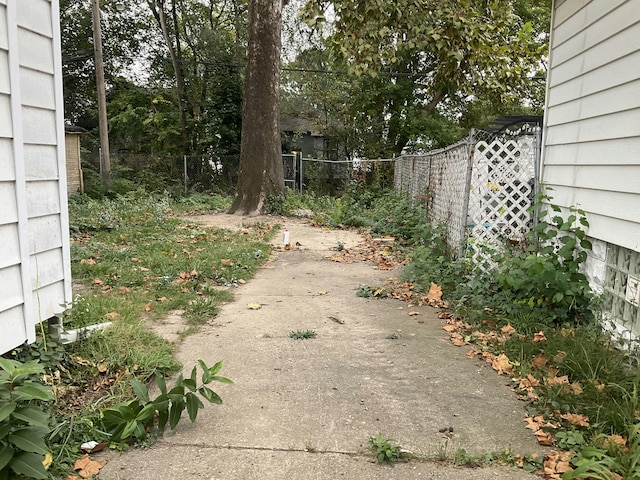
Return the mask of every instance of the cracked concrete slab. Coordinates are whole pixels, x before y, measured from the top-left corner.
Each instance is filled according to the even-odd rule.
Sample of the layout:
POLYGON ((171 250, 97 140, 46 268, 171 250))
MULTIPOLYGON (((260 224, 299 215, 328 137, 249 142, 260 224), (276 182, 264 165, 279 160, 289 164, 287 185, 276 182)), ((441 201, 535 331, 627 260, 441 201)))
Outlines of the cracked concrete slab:
MULTIPOLYGON (((300 220, 279 218, 277 222, 290 231, 290 241, 301 245, 292 251, 276 251, 267 269, 261 269, 254 278, 235 290, 236 300, 222 308, 219 316, 197 333, 179 342, 177 354, 187 373, 199 358, 210 364, 224 358, 223 374, 234 380, 235 385, 212 385, 224 400, 223 406, 207 406, 192 425, 186 420, 151 447, 106 455, 110 462, 100 474, 102 479, 139 480, 164 478, 183 479, 332 479, 413 478, 466 479, 524 479, 536 476, 502 467, 460 468, 447 463, 412 460, 391 468, 375 464, 367 439, 379 433, 418 456, 431 460, 454 455, 460 448, 472 455, 505 450, 515 453, 543 452, 524 423, 524 404, 517 399, 504 377, 498 376, 487 364, 465 358, 466 350, 450 345, 434 308, 411 307, 421 315, 409 317, 407 306, 399 301, 357 297, 355 293, 360 285, 381 285, 392 272, 376 270, 372 263, 357 262, 352 264, 332 262, 328 258, 339 243, 350 249, 362 239, 356 232, 337 232, 313 227, 300 220), (313 330, 317 335, 315 339, 295 340, 288 335, 295 330, 313 330), (258 311, 247 308, 249 303, 262 304, 258 311)), ((206 224, 238 229, 237 217, 220 215, 197 218, 206 224)), ((282 238, 277 235, 273 242, 278 246, 282 238)))

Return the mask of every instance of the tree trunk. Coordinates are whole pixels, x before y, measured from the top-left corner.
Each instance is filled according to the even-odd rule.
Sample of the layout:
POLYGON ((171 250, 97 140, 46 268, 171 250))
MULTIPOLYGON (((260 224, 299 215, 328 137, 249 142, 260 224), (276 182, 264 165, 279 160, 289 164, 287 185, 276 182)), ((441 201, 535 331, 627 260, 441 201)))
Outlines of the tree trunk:
POLYGON ((254 215, 259 213, 268 194, 284 195, 284 180, 280 128, 279 94, 280 90, 280 65, 282 0, 251 0, 249 8, 249 31, 244 88, 244 98, 239 177, 235 199, 228 213, 246 215, 254 215))

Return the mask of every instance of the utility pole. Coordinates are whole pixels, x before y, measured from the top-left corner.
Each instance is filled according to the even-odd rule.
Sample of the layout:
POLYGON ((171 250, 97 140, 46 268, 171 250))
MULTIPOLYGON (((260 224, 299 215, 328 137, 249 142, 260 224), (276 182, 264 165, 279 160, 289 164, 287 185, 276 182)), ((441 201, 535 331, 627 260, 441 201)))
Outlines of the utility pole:
POLYGON ((106 103, 106 95, 103 58, 102 45, 101 22, 101 16, 99 0, 92 0, 92 16, 94 57, 96 74, 97 97, 99 126, 100 148, 100 162, 101 170, 105 183, 110 183, 111 175, 111 170, 106 103))

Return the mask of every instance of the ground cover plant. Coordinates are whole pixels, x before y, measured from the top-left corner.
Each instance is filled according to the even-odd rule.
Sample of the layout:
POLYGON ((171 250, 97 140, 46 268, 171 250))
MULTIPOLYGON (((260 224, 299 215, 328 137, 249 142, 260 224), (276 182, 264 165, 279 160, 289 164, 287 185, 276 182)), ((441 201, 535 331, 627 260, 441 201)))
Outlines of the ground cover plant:
POLYGON ((93 440, 105 445, 120 446, 134 441, 145 442, 149 434, 160 434, 165 424, 174 429, 184 409, 193 421, 203 404, 199 397, 217 404, 222 399, 206 385, 212 381, 231 383, 219 374, 222 361, 210 368, 200 363, 200 385, 194 376, 178 379, 157 398, 149 399, 145 384, 155 377, 159 385, 180 367, 174 358, 172 345, 153 332, 152 326, 171 310, 181 311, 193 331, 215 316, 220 302, 232 300, 232 287, 247 280, 269 256, 269 247, 266 241, 273 232, 266 225, 236 233, 203 226, 184 218, 184 214, 217 211, 229 204, 227 199, 215 196, 198 196, 176 200, 164 195, 150 195, 141 190, 108 199, 73 198, 70 203, 71 250, 75 297, 62 319, 65 330, 110 321, 110 327, 64 347, 57 336, 57 329, 43 324, 35 344, 11 351, 12 361, 24 366, 12 370, 13 364, 1 365, 6 373, 0 375, 0 389, 5 388, 2 379, 14 371, 29 370, 27 388, 21 386, 16 392, 25 402, 24 409, 6 413, 0 404, 0 422, 12 421, 8 436, 0 439, 0 479, 8 467, 15 475, 18 468, 28 478, 64 478, 73 471, 81 443, 93 440), (47 453, 47 470, 23 471, 20 457, 47 453), (48 450, 39 443, 28 444, 19 439, 40 428, 48 450), (20 394, 29 391, 33 398, 20 394), (14 448, 17 441, 23 452, 14 448), (46 399, 40 391, 49 393, 46 399))
MULTIPOLYGON (((638 428, 640 371, 635 357, 617 345, 603 328, 598 316, 598 303, 580 269, 591 246, 586 237, 589 222, 580 208, 562 212, 556 207, 545 208, 545 203, 553 200, 542 196, 535 206, 539 220, 534 231, 524 244, 494 252, 494 269, 479 270, 465 258, 456 259, 448 245, 444 226, 425 222, 424 213, 401 198, 390 194, 373 196, 356 190, 345 195, 329 218, 339 219, 345 227, 356 226, 395 236, 394 251, 408 256, 409 262, 401 278, 382 287, 361 286, 356 295, 398 298, 409 302, 449 307, 440 314, 446 322, 444 326, 454 344, 468 349, 468 358, 481 358, 490 363, 497 372, 510 378, 514 388, 528 404, 529 416, 524 420, 541 444, 554 448, 544 459, 513 458, 513 464, 529 468, 540 467, 545 478, 597 478, 608 479, 635 478, 640 453, 638 428), (395 222, 400 208, 406 210, 408 222, 395 222), (439 299, 432 295, 434 286, 439 299)), ((382 250, 386 245, 368 245, 382 250)), ((354 258, 355 253, 339 252, 354 258)))

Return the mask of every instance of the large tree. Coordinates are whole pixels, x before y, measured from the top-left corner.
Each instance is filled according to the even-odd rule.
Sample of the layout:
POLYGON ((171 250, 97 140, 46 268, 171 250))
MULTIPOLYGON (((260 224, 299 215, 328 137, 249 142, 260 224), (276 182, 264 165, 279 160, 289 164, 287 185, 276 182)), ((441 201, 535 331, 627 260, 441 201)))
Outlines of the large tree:
MULTIPOLYGON (((426 130, 442 126, 442 115, 449 119, 465 118, 467 110, 483 105, 483 111, 490 109, 496 113, 537 104, 540 83, 532 79, 543 65, 546 43, 548 0, 537 1, 535 8, 520 0, 309 0, 303 14, 309 25, 319 29, 328 24, 326 39, 332 53, 349 71, 366 79, 359 82, 361 93, 349 97, 360 106, 353 118, 371 133, 379 137, 379 150, 398 153, 407 145, 416 145, 416 139, 427 137, 427 145, 436 146, 439 135, 430 135, 426 130)), ((375 146, 374 142, 367 140, 366 145, 375 146)))
POLYGON ((241 139, 240 168, 236 195, 229 212, 233 214, 251 215, 259 213, 268 194, 284 195, 284 180, 280 128, 280 65, 282 8, 283 0, 251 0, 249 8, 249 30, 244 88, 243 118, 241 139))

